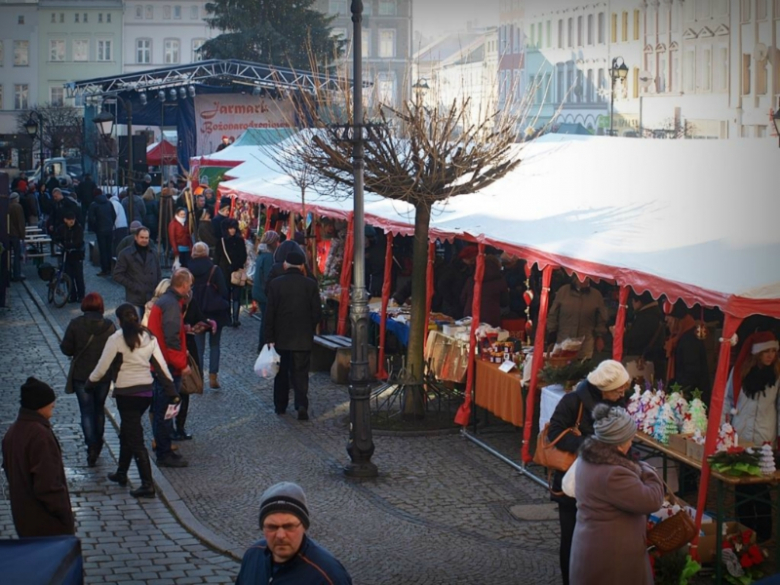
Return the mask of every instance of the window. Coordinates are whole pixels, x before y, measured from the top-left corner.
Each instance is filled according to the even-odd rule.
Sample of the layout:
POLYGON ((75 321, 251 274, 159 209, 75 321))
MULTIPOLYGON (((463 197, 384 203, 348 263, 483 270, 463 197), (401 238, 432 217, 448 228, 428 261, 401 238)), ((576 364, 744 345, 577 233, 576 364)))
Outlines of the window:
POLYGON ((178 39, 166 39, 164 42, 164 64, 176 64, 180 62, 180 43, 178 39))
POLYGON ((756 20, 761 21, 766 20, 768 16, 768 11, 767 0, 756 0, 756 20))
POLYGON ((639 68, 632 68, 632 77, 633 81, 632 88, 632 98, 637 99, 639 96, 639 68))
POLYGON ((371 54, 371 30, 364 30, 361 36, 362 52, 363 57, 369 57, 371 54))
POLYGON ((379 30, 379 57, 384 58, 390 58, 395 57, 395 38, 396 30, 379 30))
POLYGON ((56 107, 60 107, 64 106, 64 89, 62 86, 56 87, 50 87, 50 98, 49 100, 51 105, 56 107))
POLYGON ((199 7, 198 5, 194 5, 190 7, 190 19, 193 20, 198 20, 199 18, 199 7))
POLYGON ((85 13, 83 15, 83 23, 87 23, 88 21, 88 15, 89 14, 85 13))
POLYGON ((56 13, 52 13, 51 16, 51 23, 56 23, 56 13))
POLYGON ((25 24, 25 20, 24 15, 19 15, 17 19, 17 24, 19 25, 23 25, 25 24))
POLYGON ((698 78, 698 88, 700 91, 709 92, 712 90, 712 48, 708 46, 702 47, 699 53, 699 61, 697 70, 698 78))
POLYGON ((192 44, 192 62, 203 61, 203 55, 199 50, 203 45, 206 41, 206 39, 193 39, 192 44))
POLYGON ((741 22, 746 23, 750 22, 751 18, 751 4, 752 0, 741 0, 741 8, 740 12, 741 16, 741 22))
POLYGON ((646 15, 646 32, 648 36, 655 35, 656 33, 656 24, 658 16, 658 12, 648 8, 646 15))
POLYGON ((346 15, 351 14, 347 6, 347 0, 330 0, 329 5, 329 14, 336 15, 346 15))
POLYGON ((598 14, 598 43, 603 45, 606 41, 605 32, 606 34, 605 27, 606 26, 605 19, 605 13, 602 12, 598 14))
POLYGON ((153 5, 146 5, 145 8, 145 19, 150 20, 154 18, 154 9, 153 5))
POLYGON ((670 28, 672 32, 679 32, 680 24, 679 26, 680 20, 680 10, 679 6, 670 6, 670 22, 671 20, 670 28))
POLYGON ((576 90, 574 86, 574 63, 570 62, 567 66, 567 74, 566 87, 567 97, 566 101, 570 103, 574 101, 576 90))
POLYGON ((80 21, 80 15, 79 13, 75 13, 74 16, 74 21, 75 23, 79 23, 80 21))
POLYGON ((65 61, 65 40, 59 39, 50 39, 49 44, 49 61, 56 62, 60 62, 65 61))
POLYGON ((72 57, 74 62, 85 62, 89 60, 89 40, 83 39, 77 39, 73 41, 72 53, 72 57))
POLYGON ((556 94, 555 98, 558 103, 561 103, 563 100, 565 95, 564 80, 564 70, 562 64, 558 64, 556 67, 556 94))
POLYGON ((672 91, 679 92, 680 80, 680 59, 678 50, 670 50, 671 60, 671 67, 672 67, 668 91, 672 91))
POLYGON ((658 34, 666 34, 669 28, 669 24, 670 6, 660 5, 658 9, 658 34))
POLYGON ((14 41, 13 45, 14 51, 14 67, 25 67, 29 66, 29 41, 22 40, 20 41, 14 41))
POLYGON ((26 84, 14 84, 14 109, 19 110, 23 110, 28 109, 29 105, 28 99, 29 93, 29 86, 26 84))
POLYGON ((396 16, 396 4, 394 1, 380 0, 378 8, 378 16, 396 16))
POLYGON ((727 92, 729 88, 728 86, 729 64, 729 56, 728 47, 724 45, 718 45, 716 52, 716 60, 714 64, 714 91, 719 92, 727 92))
POLYGON ((742 54, 742 95, 749 95, 751 92, 751 66, 752 60, 750 54, 742 54))
POLYGON ((586 102, 591 103, 594 101, 594 73, 593 69, 588 69, 586 76, 585 99, 586 102))
POLYGON ((377 86, 377 96, 380 102, 384 104, 393 104, 395 101, 395 79, 392 73, 385 72, 378 75, 377 86))
POLYGON ((767 60, 755 63, 756 69, 756 95, 766 95, 768 91, 768 75, 767 60))
POLYGON ((563 48, 564 46, 564 35, 563 20, 559 18, 558 23, 558 42, 557 47, 559 48, 563 48))
POLYGON ((583 46, 584 36, 584 20, 583 16, 577 16, 577 46, 583 46))
POLYGON ((547 48, 551 48, 552 44, 552 37, 551 20, 547 20, 549 21, 546 21, 546 46, 547 48))
POLYGON ((621 42, 627 42, 628 40, 629 27, 628 20, 628 12, 624 11, 622 14, 622 21, 621 42))
POLYGON ((136 64, 151 64, 151 39, 136 39, 136 64))
POLYGON ((611 43, 617 43, 618 39, 618 17, 616 13, 611 14, 611 43))
POLYGON ((142 19, 143 17, 143 6, 139 4, 135 6, 135 19, 142 19))
POLYGON ((371 2, 364 2, 364 6, 363 15, 366 16, 370 16, 372 13, 372 6, 371 2))
POLYGON ((107 13, 106 16, 106 21, 107 23, 111 23, 111 13, 107 13))
POLYGON ((607 101, 608 95, 608 90, 606 72, 604 68, 599 68, 598 71, 598 101, 602 102, 607 101))
POLYGON ((181 5, 174 5, 173 8, 173 18, 176 20, 181 20, 182 11, 181 9, 181 5))
POLYGON ((102 23, 103 21, 103 13, 98 13, 98 23, 102 23))
POLYGON ((164 5, 163 8, 163 19, 170 20, 171 18, 171 6, 169 5, 164 5))
POLYGON ((684 61, 684 68, 683 74, 684 76, 683 85, 685 93, 691 93, 695 91, 696 84, 695 73, 695 50, 685 50, 684 61))
POLYGON ((59 23, 65 24, 64 23, 64 13, 60 13, 59 16, 59 23))
POLYGON ((665 52, 660 52, 658 55, 658 66, 656 84, 657 93, 666 93, 667 89, 667 56, 665 52))
POLYGON ((576 73, 576 84, 574 90, 576 101, 581 103, 585 101, 584 96, 585 91, 584 82, 584 73, 581 69, 577 68, 576 73))
POLYGON ((102 61, 104 62, 112 60, 112 40, 104 39, 98 39, 97 42, 97 61, 102 61))
POLYGON ((641 14, 639 10, 634 10, 633 15, 633 40, 638 41, 640 38, 640 14, 641 14))
POLYGON ((574 20, 571 16, 567 20, 567 47, 572 48, 574 45, 574 20))
POLYGON ((594 15, 590 13, 587 17, 587 45, 594 45, 594 15))

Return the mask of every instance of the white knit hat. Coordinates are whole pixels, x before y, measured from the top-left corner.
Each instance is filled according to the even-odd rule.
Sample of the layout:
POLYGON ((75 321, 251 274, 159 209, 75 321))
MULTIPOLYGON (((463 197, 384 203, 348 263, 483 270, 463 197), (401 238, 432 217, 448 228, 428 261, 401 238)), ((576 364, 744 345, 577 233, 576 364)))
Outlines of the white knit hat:
POLYGON ((629 382, 629 375, 626 369, 620 362, 613 360, 605 360, 598 365, 587 377, 588 382, 595 386, 602 392, 609 392, 617 389, 629 382))

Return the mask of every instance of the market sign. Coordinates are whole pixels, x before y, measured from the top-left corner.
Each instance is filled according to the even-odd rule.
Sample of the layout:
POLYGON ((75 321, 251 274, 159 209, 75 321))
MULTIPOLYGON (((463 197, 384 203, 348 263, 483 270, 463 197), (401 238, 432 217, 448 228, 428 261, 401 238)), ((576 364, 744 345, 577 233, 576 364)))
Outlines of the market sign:
POLYGON ((194 97, 197 134, 197 154, 211 153, 222 142, 222 136, 227 136, 235 141, 247 128, 287 128, 291 126, 294 116, 291 105, 285 100, 281 101, 268 98, 243 94, 207 94, 194 97))

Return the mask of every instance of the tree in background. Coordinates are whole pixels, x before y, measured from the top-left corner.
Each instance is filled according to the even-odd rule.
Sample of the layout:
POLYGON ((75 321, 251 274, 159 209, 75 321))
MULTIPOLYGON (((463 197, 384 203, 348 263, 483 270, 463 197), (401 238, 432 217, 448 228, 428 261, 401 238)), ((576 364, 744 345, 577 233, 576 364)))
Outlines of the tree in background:
POLYGON ((312 8, 316 0, 216 0, 206 4, 207 21, 211 27, 225 32, 203 44, 200 50, 205 59, 239 59, 298 69, 308 68, 313 54, 318 64, 324 65, 333 59, 343 42, 331 36, 331 23, 334 17, 330 17, 312 8))
POLYGON ((40 152, 39 142, 42 138, 44 148, 52 156, 80 156, 84 145, 83 115, 81 109, 68 106, 55 106, 49 103, 43 103, 26 110, 20 110, 16 116, 17 132, 26 134, 25 124, 33 111, 42 116, 44 120, 42 137, 38 135, 34 141, 39 144, 33 146, 33 152, 40 152))

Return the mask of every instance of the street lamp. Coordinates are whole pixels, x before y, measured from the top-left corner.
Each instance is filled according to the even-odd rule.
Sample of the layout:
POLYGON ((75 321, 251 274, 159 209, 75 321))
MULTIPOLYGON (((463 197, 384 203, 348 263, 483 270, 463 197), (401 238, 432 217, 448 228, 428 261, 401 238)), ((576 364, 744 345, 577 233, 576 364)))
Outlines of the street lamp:
POLYGON ((624 82, 627 77, 629 69, 625 64, 622 57, 615 57, 612 61, 612 66, 610 71, 611 81, 611 92, 610 115, 610 136, 613 136, 614 112, 614 107, 615 85, 618 80, 624 82))
POLYGON ((27 133, 33 140, 37 137, 39 138, 40 150, 40 163, 41 172, 40 181, 42 184, 44 180, 43 171, 44 155, 43 132, 43 124, 45 120, 44 116, 35 110, 31 110, 30 115, 24 126, 27 133), (36 123, 34 116, 38 118, 36 123))
POLYGON ((376 477, 378 473, 377 467, 371 460, 374 449, 371 429, 368 354, 368 330, 369 320, 368 297, 365 285, 365 251, 363 173, 364 168, 363 123, 362 38, 362 20, 363 4, 361 0, 352 0, 351 5, 353 28, 353 90, 352 151, 354 182, 353 213, 353 288, 351 304, 352 344, 349 392, 350 398, 350 418, 347 451, 351 460, 344 470, 346 476, 364 478, 376 477))
POLYGON ((430 88, 428 84, 426 79, 422 78, 418 79, 412 87, 417 98, 418 99, 423 99, 427 93, 430 88))
MULTIPOLYGON (((118 95, 114 96, 122 104, 127 116, 127 148, 128 152, 126 176, 127 187, 129 199, 128 206, 128 222, 131 222, 133 217, 133 194, 134 190, 132 181, 133 155, 132 128, 132 106, 131 102, 124 99, 118 95)), ((93 118, 93 122, 97 125, 100 135, 105 139, 111 136, 115 121, 115 117, 110 112, 104 111, 93 118)))

